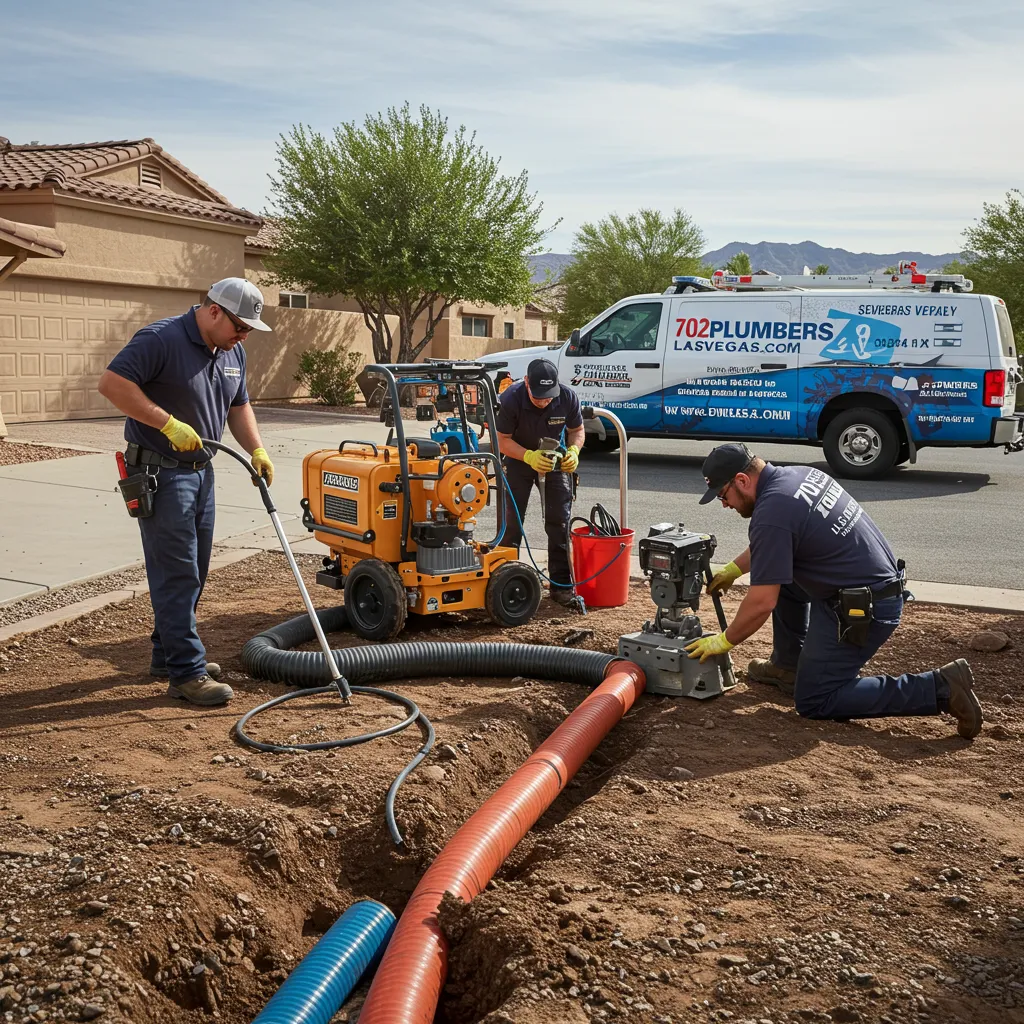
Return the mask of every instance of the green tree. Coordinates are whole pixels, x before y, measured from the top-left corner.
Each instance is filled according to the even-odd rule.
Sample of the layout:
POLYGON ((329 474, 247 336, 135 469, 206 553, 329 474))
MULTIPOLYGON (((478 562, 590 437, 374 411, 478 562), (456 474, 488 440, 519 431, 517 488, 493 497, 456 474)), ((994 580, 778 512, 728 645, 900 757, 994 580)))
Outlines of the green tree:
POLYGON ((563 304, 558 320, 560 336, 584 324, 610 305, 627 295, 665 291, 674 275, 698 274, 708 277, 713 270, 700 259, 705 247, 704 235, 684 210, 677 209, 668 217, 653 209, 643 209, 624 218, 615 213, 595 223, 585 222, 576 233, 572 248, 573 261, 562 274, 563 304))
POLYGON ((829 265, 825 264, 817 264, 813 271, 813 274, 819 276, 827 275, 829 271, 829 265))
POLYGON ((883 269, 883 274, 887 275, 891 275, 898 274, 899 270, 898 266, 892 265, 887 267, 883 269))
POLYGON ((1019 352, 1024 338, 1024 194, 1018 189, 1007 191, 1005 204, 984 203, 982 218, 964 231, 966 250, 956 269, 949 272, 963 273, 974 281, 974 291, 998 296, 1005 300, 1018 345, 1019 352))
POLYGON ((281 237, 267 263, 280 282, 323 295, 342 294, 356 300, 372 337, 374 357, 379 362, 394 362, 396 333, 398 362, 412 362, 428 344, 447 307, 458 299, 510 307, 528 302, 533 290, 526 256, 539 251, 541 206, 529 191, 526 171, 510 178, 499 173, 499 162, 487 154, 463 126, 450 133, 447 119, 423 106, 415 118, 407 105, 356 122, 342 124, 329 139, 300 124, 279 140, 272 194, 281 237), (388 317, 397 317, 397 332, 388 317))
POLYGON ((752 267, 749 255, 744 251, 739 251, 730 258, 723 268, 728 274, 743 275, 748 275, 752 274, 752 267))

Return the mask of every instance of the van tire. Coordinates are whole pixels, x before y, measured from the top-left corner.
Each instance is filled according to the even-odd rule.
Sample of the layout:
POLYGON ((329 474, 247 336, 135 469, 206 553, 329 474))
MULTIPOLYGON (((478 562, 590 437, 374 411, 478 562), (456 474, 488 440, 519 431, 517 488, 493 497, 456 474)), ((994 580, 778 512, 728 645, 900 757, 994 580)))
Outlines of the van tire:
POLYGON ((824 454, 836 477, 854 479, 871 479, 883 476, 893 467, 900 453, 900 437, 891 419, 879 410, 867 408, 853 408, 841 412, 832 419, 826 428, 823 440, 824 454))
POLYGON ((584 446, 582 450, 582 454, 597 454, 614 452, 620 448, 619 439, 617 433, 609 432, 604 439, 599 438, 596 434, 590 434, 586 435, 584 446))

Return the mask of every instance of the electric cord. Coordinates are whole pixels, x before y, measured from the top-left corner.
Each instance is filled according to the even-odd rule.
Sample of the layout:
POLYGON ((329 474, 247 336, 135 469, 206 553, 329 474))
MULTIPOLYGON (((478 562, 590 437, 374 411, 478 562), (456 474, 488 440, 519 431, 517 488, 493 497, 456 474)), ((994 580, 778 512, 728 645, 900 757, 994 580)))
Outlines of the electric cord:
MULTIPOLYGON (((548 585, 571 589, 582 584, 591 582, 606 571, 623 554, 627 546, 624 542, 620 543, 619 550, 606 565, 591 576, 583 580, 578 580, 568 583, 563 583, 553 580, 540 569, 533 555, 518 506, 510 488, 508 488, 507 492, 520 529, 523 544, 525 545, 530 562, 543 580, 548 581, 548 585)), ((570 529, 572 522, 581 517, 575 517, 569 522, 570 529)), ((615 536, 613 535, 599 534, 603 536, 615 536)), ((589 519, 584 521, 590 523, 589 519)))

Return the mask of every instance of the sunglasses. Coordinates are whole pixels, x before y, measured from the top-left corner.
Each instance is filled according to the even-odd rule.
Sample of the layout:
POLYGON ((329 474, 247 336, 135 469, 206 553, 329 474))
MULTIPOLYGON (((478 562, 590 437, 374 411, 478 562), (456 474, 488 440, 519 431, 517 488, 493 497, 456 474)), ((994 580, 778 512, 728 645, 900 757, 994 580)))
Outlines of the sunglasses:
POLYGON ((253 328, 247 324, 242 322, 223 306, 218 306, 231 323, 237 332, 247 334, 251 332, 253 328))
POLYGON ((729 490, 735 482, 735 477, 733 477, 717 495, 718 500, 724 503, 729 490))

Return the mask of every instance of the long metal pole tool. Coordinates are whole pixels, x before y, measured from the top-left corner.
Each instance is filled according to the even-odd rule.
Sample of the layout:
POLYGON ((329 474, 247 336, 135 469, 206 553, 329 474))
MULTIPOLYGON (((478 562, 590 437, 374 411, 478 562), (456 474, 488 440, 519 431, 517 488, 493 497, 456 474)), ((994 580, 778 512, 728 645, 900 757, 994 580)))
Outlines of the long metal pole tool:
POLYGON ((351 690, 347 680, 340 671, 285 534, 265 479, 257 473, 246 458, 229 446, 207 439, 202 439, 203 446, 227 454, 244 466, 259 489, 261 498, 272 522, 280 544, 291 569, 304 604, 327 664, 333 682, 340 692, 346 704, 351 700, 351 690))

